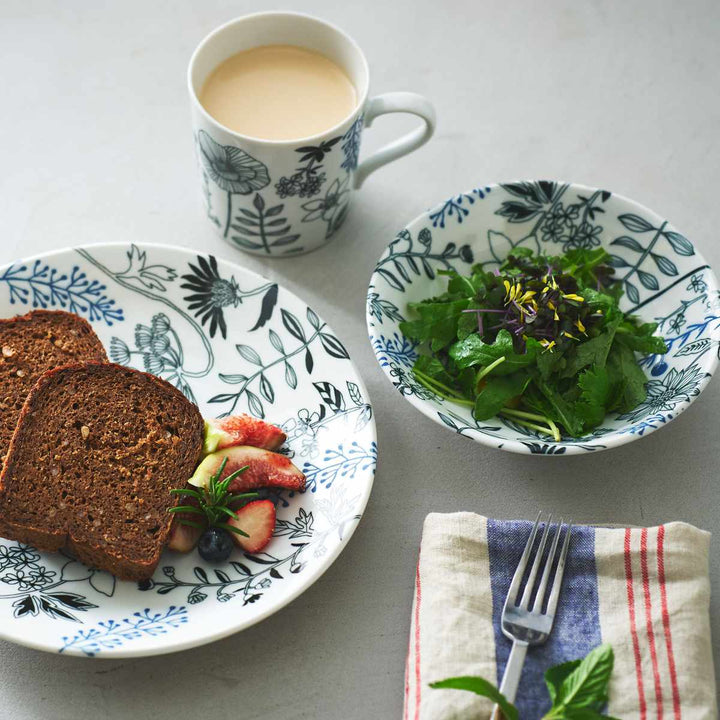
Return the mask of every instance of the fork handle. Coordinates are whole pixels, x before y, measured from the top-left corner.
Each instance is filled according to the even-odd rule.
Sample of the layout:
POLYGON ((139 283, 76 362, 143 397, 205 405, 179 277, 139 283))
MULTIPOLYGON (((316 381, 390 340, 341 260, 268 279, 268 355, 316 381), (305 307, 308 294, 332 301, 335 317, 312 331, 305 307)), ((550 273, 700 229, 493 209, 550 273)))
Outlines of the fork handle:
MULTIPOLYGON (((500 691, 510 703, 515 701, 523 667, 529 644, 521 641, 514 641, 508 659, 500 688, 500 691)), ((502 720, 504 716, 499 707, 496 705, 491 716, 492 720, 502 720)))

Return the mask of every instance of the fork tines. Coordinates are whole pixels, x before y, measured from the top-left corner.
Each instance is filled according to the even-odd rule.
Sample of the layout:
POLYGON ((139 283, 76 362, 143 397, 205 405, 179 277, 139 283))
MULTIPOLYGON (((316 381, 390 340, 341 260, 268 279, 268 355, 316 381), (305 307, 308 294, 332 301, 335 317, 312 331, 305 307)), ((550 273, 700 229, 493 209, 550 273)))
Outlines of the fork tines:
POLYGON ((560 537, 563 530, 563 519, 556 525, 549 551, 545 552, 552 525, 552 515, 549 515, 542 532, 538 547, 521 596, 520 591, 522 583, 538 532, 542 513, 538 513, 536 520, 511 583, 507 598, 507 606, 513 605, 529 612, 546 615, 552 618, 556 611, 569 545, 573 522, 567 524, 561 549, 555 570, 546 609, 543 614, 543 606, 550 578, 556 558, 560 537), (542 573, 536 589, 537 577, 542 568, 542 573))

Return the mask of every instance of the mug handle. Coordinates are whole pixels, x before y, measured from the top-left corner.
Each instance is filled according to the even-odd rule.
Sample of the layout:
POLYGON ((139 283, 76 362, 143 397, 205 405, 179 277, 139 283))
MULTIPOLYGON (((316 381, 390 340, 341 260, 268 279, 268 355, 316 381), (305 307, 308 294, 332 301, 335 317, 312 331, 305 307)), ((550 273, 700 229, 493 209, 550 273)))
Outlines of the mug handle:
POLYGON ((410 132, 380 149, 359 164, 354 175, 354 189, 360 188, 368 176, 373 172, 384 165, 405 155, 424 145, 433 135, 436 124, 436 116, 434 108, 430 101, 418 94, 409 92, 395 92, 383 94, 372 98, 367 103, 364 115, 364 127, 369 128, 376 117, 389 113, 408 113, 416 115, 424 120, 424 125, 410 132))

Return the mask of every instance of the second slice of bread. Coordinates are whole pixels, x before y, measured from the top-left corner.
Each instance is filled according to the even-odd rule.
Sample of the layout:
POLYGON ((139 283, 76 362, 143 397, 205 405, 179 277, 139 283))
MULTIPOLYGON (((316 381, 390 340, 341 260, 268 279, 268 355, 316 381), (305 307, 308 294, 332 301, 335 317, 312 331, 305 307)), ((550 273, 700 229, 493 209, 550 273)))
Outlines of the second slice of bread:
POLYGON ((6 453, 24 402, 31 388, 42 373, 49 369, 71 363, 88 361, 103 362, 107 360, 103 346, 87 321, 77 315, 63 311, 35 310, 24 315, 0 320, 0 466, 6 453))

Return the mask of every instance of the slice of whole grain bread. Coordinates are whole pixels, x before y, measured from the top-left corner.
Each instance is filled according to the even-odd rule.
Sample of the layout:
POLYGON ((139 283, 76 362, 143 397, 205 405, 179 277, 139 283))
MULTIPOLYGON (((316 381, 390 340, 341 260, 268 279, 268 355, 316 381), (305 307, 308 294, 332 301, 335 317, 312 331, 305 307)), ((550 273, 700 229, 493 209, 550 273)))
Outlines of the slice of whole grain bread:
POLYGON ((27 397, 0 476, 0 536, 29 543, 42 550, 55 551, 65 548, 88 565, 107 570, 122 579, 139 580, 151 577, 170 530, 172 515, 166 511, 177 503, 170 489, 184 486, 201 457, 203 441, 203 420, 197 407, 172 385, 152 375, 110 363, 86 363, 52 369, 42 375, 27 397))
POLYGON ((25 315, 0 320, 0 464, 6 453, 24 402, 31 388, 42 373, 49 369, 70 363, 88 361, 105 362, 107 358, 103 346, 86 320, 74 314, 62 311, 35 310, 25 315))

